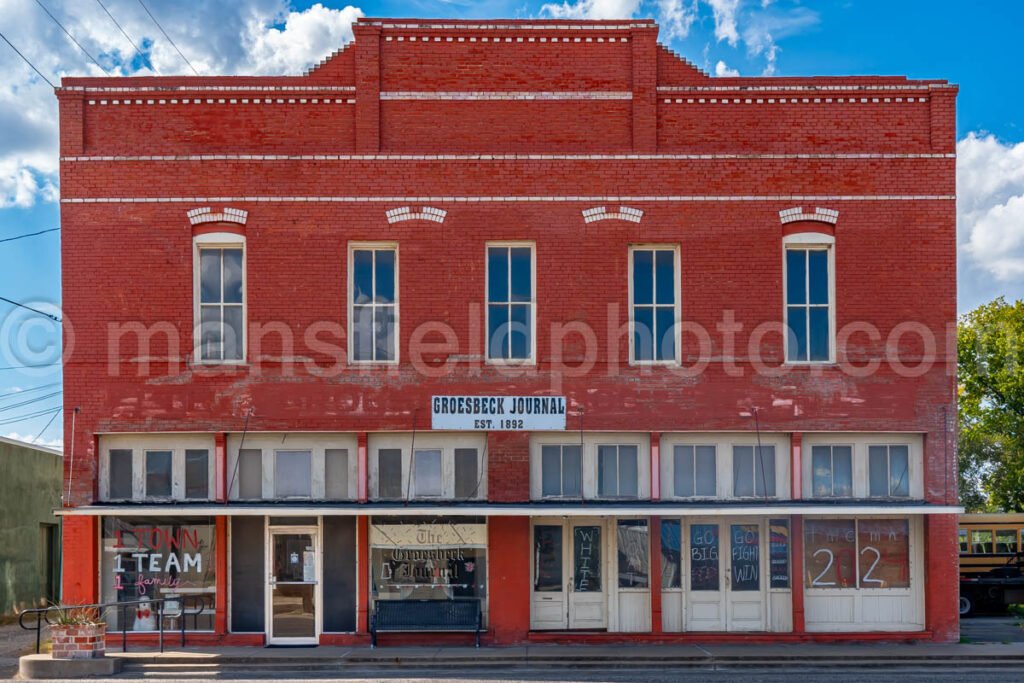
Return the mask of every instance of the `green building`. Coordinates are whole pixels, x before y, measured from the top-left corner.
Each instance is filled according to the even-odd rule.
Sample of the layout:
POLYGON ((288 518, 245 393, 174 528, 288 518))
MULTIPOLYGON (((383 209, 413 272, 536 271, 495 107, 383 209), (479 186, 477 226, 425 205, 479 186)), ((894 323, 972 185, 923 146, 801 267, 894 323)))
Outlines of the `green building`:
POLYGON ((60 506, 63 475, 62 451, 0 437, 0 615, 9 615, 18 610, 58 600, 60 581, 60 521, 52 512, 60 506))

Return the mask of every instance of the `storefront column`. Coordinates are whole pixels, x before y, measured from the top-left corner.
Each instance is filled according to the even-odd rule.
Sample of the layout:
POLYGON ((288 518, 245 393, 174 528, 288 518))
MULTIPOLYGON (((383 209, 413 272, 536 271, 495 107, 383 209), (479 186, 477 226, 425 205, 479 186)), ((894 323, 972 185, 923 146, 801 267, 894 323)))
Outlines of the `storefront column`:
MULTIPOLYGON (((369 520, 368 516, 358 516, 357 521, 356 537, 357 553, 357 578, 356 583, 357 587, 356 608, 357 613, 356 626, 356 633, 365 634, 369 632, 368 610, 370 589, 369 520)), ((360 434, 361 439, 360 452, 365 455, 365 433, 360 434)))
POLYGON ((804 596, 805 598, 803 560, 804 556, 803 547, 803 516, 794 514, 791 519, 791 585, 792 607, 792 628, 794 633, 804 633, 806 628, 805 617, 804 596))
POLYGON ((660 500, 660 433, 652 432, 650 435, 650 456, 651 464, 650 468, 651 486, 651 497, 652 501, 660 500))
POLYGON ((791 496, 793 500, 798 500, 802 499, 802 433, 794 432, 791 436, 791 496))
POLYGON ((220 516, 215 519, 215 605, 214 628, 216 634, 227 634, 227 611, 228 587, 227 583, 228 569, 228 558, 227 517, 220 516))
POLYGON ((65 604, 94 604, 99 602, 97 577, 99 573, 98 530, 101 518, 93 516, 64 516, 62 526, 63 545, 62 550, 62 590, 61 601, 65 604))
POLYGON ((215 462, 215 493, 217 502, 224 502, 228 499, 227 483, 227 452, 226 445, 227 437, 226 433, 219 432, 214 435, 215 440, 214 444, 215 462))
MULTIPOLYGON (((661 567, 661 517, 656 516, 650 518, 650 550, 649 573, 649 584, 651 600, 651 634, 662 634, 663 619, 662 614, 661 567)), ((652 450, 654 436, 652 434, 652 450)))
POLYGON ((958 516, 954 514, 926 515, 924 522, 925 532, 924 554, 925 580, 925 628, 932 632, 932 639, 939 642, 957 642, 959 638, 959 614, 958 607, 959 585, 959 574, 948 570, 956 565, 959 555, 957 534, 958 526, 958 516))
MULTIPOLYGON (((368 501, 368 435, 365 431, 357 434, 357 449, 358 453, 357 464, 357 495, 359 503, 368 501)), ((364 535, 362 540, 367 541, 368 537, 364 535)))
POLYGON ((493 633, 494 643, 509 644, 524 641, 530 628, 531 590, 530 580, 531 568, 530 518, 526 517, 489 517, 488 522, 488 537, 487 560, 490 566, 490 580, 487 589, 489 608, 489 630, 493 633))

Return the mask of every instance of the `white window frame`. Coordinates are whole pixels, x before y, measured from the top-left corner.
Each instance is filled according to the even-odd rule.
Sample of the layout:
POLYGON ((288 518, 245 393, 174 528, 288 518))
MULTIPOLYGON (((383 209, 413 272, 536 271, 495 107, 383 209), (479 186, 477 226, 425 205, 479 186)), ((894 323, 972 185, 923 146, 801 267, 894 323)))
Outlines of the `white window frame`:
POLYGON ((627 500, 651 500, 651 461, 650 434, 632 432, 614 433, 594 432, 584 433, 581 440, 580 433, 564 432, 533 432, 530 436, 530 500, 549 501, 557 499, 551 496, 546 497, 542 495, 542 447, 547 446, 582 445, 581 455, 582 465, 581 497, 562 498, 565 500, 609 500, 599 496, 597 488, 598 458, 598 445, 633 446, 637 447, 637 470, 638 490, 636 498, 627 498, 627 500))
POLYGON ((871 444, 866 447, 866 461, 867 485, 866 497, 874 499, 905 500, 911 499, 912 486, 911 486, 913 467, 912 447, 904 443, 893 442, 884 444, 876 443, 871 444), (907 461, 908 465, 907 474, 907 484, 908 496, 897 496, 892 493, 891 487, 891 448, 894 446, 907 446, 907 461), (883 496, 876 496, 871 494, 870 489, 870 451, 871 447, 886 447, 886 480, 890 485, 887 485, 888 493, 883 496))
POLYGON ((146 501, 214 501, 216 497, 216 452, 213 434, 187 433, 172 434, 164 433, 99 434, 99 474, 98 487, 99 499, 103 501, 119 500, 146 501), (172 457, 171 496, 146 498, 146 453, 153 451, 171 451, 172 457), (186 499, 185 478, 185 453, 189 450, 206 450, 208 454, 207 465, 207 499, 196 498, 186 499), (110 499, 110 453, 114 450, 132 450, 132 494, 130 498, 110 499))
POLYGON ((584 464, 584 450, 580 443, 565 443, 559 444, 545 443, 540 446, 541 451, 537 465, 540 470, 540 478, 541 482, 539 492, 540 499, 545 500, 581 500, 583 496, 584 464), (559 449, 559 469, 560 493, 557 495, 545 495, 543 492, 543 447, 554 447, 559 449), (580 470, 579 474, 580 482, 580 495, 566 495, 564 492, 565 469, 564 462, 564 449, 567 447, 575 447, 579 449, 580 453, 580 470))
POLYGON ((818 499, 836 499, 840 500, 854 498, 857 490, 856 481, 856 465, 857 457, 855 444, 846 442, 833 441, 829 443, 813 443, 806 446, 806 455, 809 460, 810 474, 810 486, 807 497, 818 499), (849 496, 843 496, 835 495, 834 468, 834 447, 845 447, 850 449, 851 457, 851 492, 849 496), (832 494, 825 496, 816 496, 814 490, 814 476, 813 451, 814 447, 825 447, 829 448, 831 487, 832 494))
MULTIPOLYGON (((537 254, 536 243, 532 241, 490 241, 485 243, 484 254, 485 271, 484 276, 484 338, 483 355, 486 363, 492 365, 536 365, 537 353, 537 312, 538 304, 537 281, 537 254), (490 308, 489 293, 489 252, 491 248, 526 248, 530 249, 531 271, 531 297, 529 302, 530 310, 530 354, 525 358, 490 358, 489 312, 490 308)), ((509 296, 511 299, 511 281, 509 281, 509 296)), ((509 268, 509 277, 511 280, 511 268, 509 268)), ((526 302, 515 302, 520 305, 526 302)), ((510 305, 509 301, 504 305, 510 305)), ((509 344, 511 350, 511 340, 509 344)))
POLYGON ((907 501, 924 499, 923 464, 924 439, 922 434, 902 432, 839 432, 833 433, 805 432, 802 439, 801 460, 801 488, 805 498, 813 498, 813 478, 812 447, 816 445, 851 445, 853 449, 853 499, 860 499, 907 501), (870 476, 869 447, 874 446, 892 446, 895 445, 908 447, 908 483, 909 497, 870 497, 870 476))
MULTIPOLYGON (((677 366, 681 364, 681 258, 679 245, 665 244, 635 244, 628 247, 628 279, 627 283, 629 343, 629 366, 677 366), (654 360, 636 360, 635 337, 634 290, 634 251, 671 251, 673 255, 674 279, 674 324, 673 331, 675 354, 674 359, 654 360)), ((657 288, 656 272, 651 286, 657 288)), ((652 299, 656 300, 656 289, 652 289, 652 299)), ((650 307, 655 310, 659 305, 652 303, 650 307)))
MULTIPOLYGON (((800 232, 783 237, 782 262, 782 307, 784 363, 788 365, 811 365, 834 364, 836 360, 836 309, 835 237, 827 234, 816 232, 800 232), (788 293, 787 288, 788 276, 787 255, 790 250, 826 250, 828 255, 827 259, 829 274, 829 302, 828 306, 829 344, 829 358, 824 360, 790 360, 790 342, 788 332, 788 293)), ((808 350, 810 346, 810 337, 808 328, 808 350)), ((809 310, 810 304, 802 305, 809 310)), ((809 297, 809 283, 807 283, 807 291, 809 297)), ((808 327, 810 317, 808 314, 808 327)))
POLYGON ((594 459, 595 477, 597 484, 596 497, 605 500, 639 500, 640 482, 640 468, 641 449, 636 443, 614 443, 606 441, 596 445, 596 454, 594 459), (625 495, 621 493, 621 479, 619 475, 621 451, 621 447, 634 447, 636 451, 637 481, 637 492, 633 495, 625 495), (600 449, 609 447, 615 448, 615 461, 616 493, 610 496, 600 494, 600 449))
POLYGON ((427 500, 485 500, 487 496, 487 479, 486 436, 480 433, 428 432, 416 434, 414 446, 412 433, 392 432, 369 434, 367 439, 368 491, 371 500, 384 501, 427 500), (440 495, 431 494, 425 495, 418 493, 415 485, 413 448, 416 451, 441 450, 441 477, 442 489, 440 495), (475 449, 477 453, 477 468, 478 485, 474 496, 470 498, 455 498, 455 450, 464 448, 475 449), (381 498, 379 492, 379 451, 388 449, 400 450, 401 454, 401 496, 397 498, 381 498))
MULTIPOLYGON (((789 460, 789 451, 781 451, 776 443, 769 441, 763 441, 760 445, 756 441, 752 443, 742 442, 733 442, 729 448, 730 458, 730 483, 729 496, 734 499, 745 500, 761 499, 776 500, 780 498, 780 490, 783 484, 780 472, 780 460, 789 460), (735 450, 739 447, 752 447, 753 487, 751 496, 738 496, 735 492, 736 482, 734 477, 735 469, 735 450), (757 490, 760 472, 758 465, 760 450, 766 450, 773 447, 774 473, 774 485, 775 493, 767 496, 767 491, 759 494, 757 490)), ((762 485, 767 489, 767 470, 762 485)))
POLYGON ((661 490, 663 499, 690 500, 703 500, 719 498, 721 474, 719 444, 693 441, 677 441, 673 440, 665 442, 661 445, 661 454, 663 477, 661 490), (682 495, 675 490, 675 447, 690 447, 694 449, 694 496, 682 495), (715 493, 709 496, 696 493, 696 449, 702 447, 709 447, 715 450, 715 493))
POLYGON ((199 365, 246 365, 248 361, 248 343, 249 339, 248 318, 248 276, 247 272, 248 256, 245 236, 226 232, 200 234, 193 238, 193 363, 199 365), (223 359, 223 339, 219 359, 202 359, 201 274, 200 252, 204 249, 242 249, 242 323, 243 329, 242 350, 241 359, 223 359))
POLYGON ((358 495, 358 439, 354 433, 247 432, 244 437, 239 433, 229 434, 227 438, 227 462, 226 485, 229 489, 227 493, 229 501, 252 500, 239 498, 240 484, 238 460, 240 447, 245 450, 258 449, 261 453, 262 475, 261 500, 312 500, 317 501, 326 499, 326 449, 347 449, 348 494, 346 498, 333 500, 356 500, 358 495), (311 451, 311 494, 310 498, 300 497, 275 498, 275 460, 277 451, 311 451))
MULTIPOLYGON (((401 346, 400 323, 400 251, 398 242, 349 242, 347 257, 347 338, 346 342, 348 363, 357 366, 394 366, 399 364, 401 346), (354 254, 356 250, 364 251, 394 251, 395 258, 394 275, 394 325, 395 347, 394 358, 390 360, 356 360, 354 344, 354 254)), ((376 290, 376 261, 374 256, 373 260, 372 285, 376 290)), ((371 302, 369 306, 375 308, 383 305, 371 302)), ((374 343, 374 355, 377 350, 374 343)))

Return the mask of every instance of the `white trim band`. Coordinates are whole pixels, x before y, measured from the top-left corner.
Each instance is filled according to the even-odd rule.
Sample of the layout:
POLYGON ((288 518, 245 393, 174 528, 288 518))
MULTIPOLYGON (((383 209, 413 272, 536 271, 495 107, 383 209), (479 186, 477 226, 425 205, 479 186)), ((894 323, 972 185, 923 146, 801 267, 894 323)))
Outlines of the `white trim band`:
POLYGON ((445 161, 449 160, 498 161, 565 160, 569 161, 648 160, 683 160, 687 161, 718 160, 880 160, 956 159, 956 153, 866 153, 798 154, 773 153, 761 154, 596 154, 588 155, 554 154, 422 154, 379 154, 371 155, 349 154, 311 154, 289 155, 261 154, 196 154, 192 155, 84 156, 60 156, 60 162, 157 161, 277 161, 445 161))
POLYGON ((430 92, 426 91, 391 91, 380 93, 380 100, 384 101, 395 100, 420 100, 427 101, 450 100, 468 101, 485 100, 546 100, 550 101, 573 100, 632 100, 633 96, 632 92, 626 91, 596 91, 590 92, 560 91, 477 91, 473 92, 445 91, 430 92))
POLYGON ((121 197, 61 198, 61 204, 175 203, 264 202, 353 203, 508 203, 557 202, 735 202, 772 201, 950 201, 957 199, 955 195, 747 195, 660 195, 638 196, 438 196, 235 196, 213 197, 121 197))

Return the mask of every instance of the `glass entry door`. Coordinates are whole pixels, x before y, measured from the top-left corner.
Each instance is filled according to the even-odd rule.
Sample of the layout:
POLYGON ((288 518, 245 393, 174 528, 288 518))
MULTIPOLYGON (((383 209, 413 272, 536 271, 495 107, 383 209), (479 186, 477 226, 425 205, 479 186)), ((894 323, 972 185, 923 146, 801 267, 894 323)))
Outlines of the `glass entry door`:
POLYGON ((765 629, 766 615, 766 592, 764 579, 765 555, 762 551, 762 522, 742 520, 726 524, 708 520, 695 520, 688 524, 687 553, 683 556, 690 566, 683 573, 688 579, 686 598, 686 631, 760 631, 765 629))
POLYGON ((558 520, 550 522, 537 521, 532 528, 533 554, 533 577, 531 628, 535 630, 559 630, 564 629, 599 630, 607 628, 608 618, 607 579, 605 570, 606 554, 605 524, 599 520, 573 521, 558 520))
POLYGON ((318 644, 320 618, 318 614, 320 601, 319 580, 318 535, 315 530, 270 530, 268 547, 270 572, 267 588, 267 644, 318 644))

